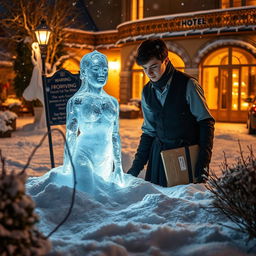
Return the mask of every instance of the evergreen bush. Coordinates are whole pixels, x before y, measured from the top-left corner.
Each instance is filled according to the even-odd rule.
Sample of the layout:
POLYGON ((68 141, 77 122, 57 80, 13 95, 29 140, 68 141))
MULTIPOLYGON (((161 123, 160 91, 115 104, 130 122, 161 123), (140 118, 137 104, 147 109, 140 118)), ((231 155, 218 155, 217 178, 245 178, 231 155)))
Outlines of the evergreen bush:
POLYGON ((31 50, 27 44, 22 41, 21 41, 17 43, 16 48, 16 58, 14 62, 14 69, 16 76, 15 74, 14 83, 14 87, 17 98, 21 98, 24 90, 29 85, 32 74, 33 69, 33 65, 31 59, 31 50))

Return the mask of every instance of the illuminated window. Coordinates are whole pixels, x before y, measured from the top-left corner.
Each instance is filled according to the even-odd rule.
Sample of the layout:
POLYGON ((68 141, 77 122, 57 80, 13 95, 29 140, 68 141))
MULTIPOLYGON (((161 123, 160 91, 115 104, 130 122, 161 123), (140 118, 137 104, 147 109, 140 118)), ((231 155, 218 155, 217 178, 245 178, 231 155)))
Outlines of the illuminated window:
POLYGON ((144 4, 144 0, 132 0, 131 3, 131 20, 143 19, 144 9, 143 9, 144 7, 143 2, 144 4))
POLYGON ((233 7, 238 7, 245 6, 256 5, 256 0, 222 0, 221 3, 221 8, 223 9, 233 7))
MULTIPOLYGON (((142 90, 144 86, 149 80, 147 76, 145 74, 141 66, 137 65, 136 62, 135 62, 132 69, 132 98, 141 98, 142 90)), ((184 71, 185 65, 183 60, 178 55, 174 53, 169 51, 168 54, 168 56, 170 60, 175 68, 181 71, 184 71)))
POLYGON ((228 8, 231 7, 230 4, 230 0, 222 0, 222 9, 228 8))
POLYGON ((139 19, 143 19, 144 15, 144 0, 139 0, 138 3, 138 12, 139 16, 138 17, 139 19))
MULTIPOLYGON (((247 109, 247 105, 244 100, 248 97, 254 94, 256 90, 255 77, 256 60, 255 57, 243 49, 236 47, 224 47, 226 48, 219 49, 207 56, 201 66, 202 85, 204 89, 205 95, 209 108, 213 110, 224 111, 243 111, 247 109)), ((224 115, 222 111, 222 115, 224 115)))
POLYGON ((256 0, 247 0, 246 3, 247 6, 254 5, 256 5, 256 0))
POLYGON ((242 6, 242 0, 233 0, 233 6, 231 7, 238 7, 242 6))
POLYGON ((181 71, 184 71, 185 66, 184 62, 181 58, 181 57, 174 53, 169 51, 168 54, 168 56, 171 62, 175 68, 181 71))

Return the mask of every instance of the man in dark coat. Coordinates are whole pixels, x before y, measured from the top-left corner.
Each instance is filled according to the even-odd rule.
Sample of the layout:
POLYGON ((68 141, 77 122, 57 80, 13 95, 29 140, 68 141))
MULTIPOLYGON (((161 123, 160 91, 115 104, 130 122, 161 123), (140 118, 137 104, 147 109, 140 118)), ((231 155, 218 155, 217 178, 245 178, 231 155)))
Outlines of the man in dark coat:
POLYGON ((196 80, 188 75, 175 69, 168 58, 168 50, 163 40, 159 39, 150 39, 143 42, 138 49, 136 59, 137 64, 143 67, 145 74, 151 79, 144 87, 142 95, 142 109, 144 118, 144 122, 142 126, 143 131, 134 161, 128 173, 136 177, 148 162, 145 179, 153 183, 166 187, 167 183, 163 165, 160 153, 162 150, 198 144, 200 148, 197 162, 195 170, 195 183, 205 182, 203 174, 207 176, 209 164, 211 159, 214 133, 214 125, 215 121, 210 113, 206 103, 203 90, 196 80))

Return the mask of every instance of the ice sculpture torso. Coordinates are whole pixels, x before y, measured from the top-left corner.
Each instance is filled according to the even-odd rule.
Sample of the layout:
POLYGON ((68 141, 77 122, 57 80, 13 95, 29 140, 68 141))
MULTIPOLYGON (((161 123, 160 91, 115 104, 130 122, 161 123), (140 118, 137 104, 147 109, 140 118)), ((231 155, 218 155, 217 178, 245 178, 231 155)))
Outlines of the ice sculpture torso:
MULTIPOLYGON (((95 174, 107 180, 110 178, 113 170, 113 164, 116 173, 121 177, 122 176, 121 157, 119 130, 119 108, 117 100, 113 97, 107 94, 102 88, 106 84, 108 73, 107 59, 104 54, 95 51, 84 56, 80 63, 81 71, 80 75, 82 82, 81 89, 68 101, 67 110, 67 121, 66 125, 67 131, 66 136, 76 171, 77 172, 78 186, 92 186, 95 174)), ((65 150, 64 163, 65 169, 71 169, 69 158, 67 154, 67 150, 65 150)))
POLYGON ((118 114, 117 111, 117 106, 114 105, 114 100, 109 96, 94 97, 95 95, 86 94, 85 97, 76 96, 71 99, 70 104, 73 109, 73 118, 79 119, 77 130, 78 134, 74 153, 81 163, 79 165, 84 165, 86 161, 90 161, 90 164, 97 174, 106 178, 111 174, 113 163, 113 147, 112 136, 115 120, 118 114))

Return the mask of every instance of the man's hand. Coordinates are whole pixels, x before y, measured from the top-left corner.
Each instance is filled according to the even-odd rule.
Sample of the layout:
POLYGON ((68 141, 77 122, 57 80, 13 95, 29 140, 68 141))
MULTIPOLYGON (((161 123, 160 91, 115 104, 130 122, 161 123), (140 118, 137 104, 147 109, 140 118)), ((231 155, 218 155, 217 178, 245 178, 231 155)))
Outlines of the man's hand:
POLYGON ((138 171, 132 168, 130 168, 127 173, 128 174, 133 175, 131 176, 137 177, 139 173, 138 171))

